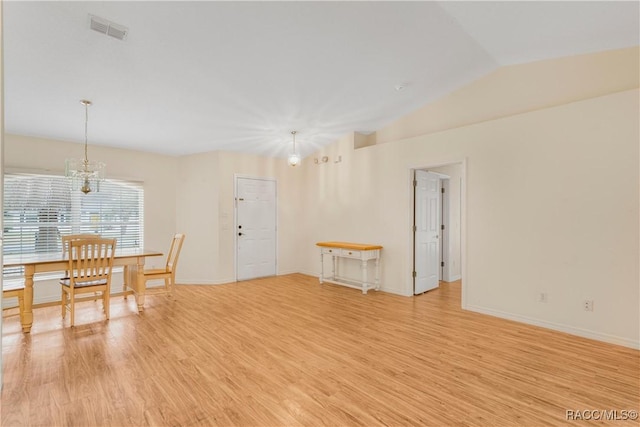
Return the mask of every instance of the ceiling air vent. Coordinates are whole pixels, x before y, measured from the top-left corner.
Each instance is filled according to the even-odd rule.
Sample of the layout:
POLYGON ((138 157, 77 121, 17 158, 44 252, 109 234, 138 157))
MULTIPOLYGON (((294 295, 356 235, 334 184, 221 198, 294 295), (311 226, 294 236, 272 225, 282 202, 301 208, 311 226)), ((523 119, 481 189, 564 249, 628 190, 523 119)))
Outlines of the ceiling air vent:
POLYGON ((128 33, 128 28, 105 19, 94 15, 89 15, 90 19, 90 28, 96 31, 110 36, 120 40, 124 40, 128 33))

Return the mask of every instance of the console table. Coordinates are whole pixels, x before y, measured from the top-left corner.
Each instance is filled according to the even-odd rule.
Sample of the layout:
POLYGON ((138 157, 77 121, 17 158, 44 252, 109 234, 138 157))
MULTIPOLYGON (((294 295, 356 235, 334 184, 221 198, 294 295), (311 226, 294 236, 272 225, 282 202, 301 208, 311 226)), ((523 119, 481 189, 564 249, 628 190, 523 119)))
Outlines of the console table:
POLYGON ((379 268, 380 254, 382 246, 376 245, 342 242, 319 242, 315 244, 321 248, 321 270, 319 278, 320 283, 326 282, 338 284, 362 290, 362 294, 366 294, 369 289, 379 290, 379 268), (339 276, 338 269, 338 258, 358 260, 361 262, 361 280, 349 279, 339 276), (367 262, 370 260, 375 260, 375 279, 373 284, 369 282, 367 276, 367 262), (325 278, 324 273, 325 255, 331 255, 331 276, 325 278))

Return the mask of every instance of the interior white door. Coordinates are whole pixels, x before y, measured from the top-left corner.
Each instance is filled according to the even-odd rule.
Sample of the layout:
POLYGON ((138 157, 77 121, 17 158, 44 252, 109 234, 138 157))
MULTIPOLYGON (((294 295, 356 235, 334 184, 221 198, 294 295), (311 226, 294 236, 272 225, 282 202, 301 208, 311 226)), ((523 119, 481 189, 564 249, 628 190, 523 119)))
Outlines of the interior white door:
POLYGON ((252 178, 236 177, 236 240, 237 280, 246 280, 259 277, 272 276, 276 274, 276 223, 277 219, 276 190, 276 182, 272 180, 252 178))
POLYGON ((416 170, 415 175, 416 182, 414 187, 415 191, 414 228, 415 232, 414 239, 414 269, 415 273, 414 286, 414 294, 419 294, 438 287, 439 283, 440 245, 439 241, 440 227, 440 180, 437 174, 424 171, 416 170))

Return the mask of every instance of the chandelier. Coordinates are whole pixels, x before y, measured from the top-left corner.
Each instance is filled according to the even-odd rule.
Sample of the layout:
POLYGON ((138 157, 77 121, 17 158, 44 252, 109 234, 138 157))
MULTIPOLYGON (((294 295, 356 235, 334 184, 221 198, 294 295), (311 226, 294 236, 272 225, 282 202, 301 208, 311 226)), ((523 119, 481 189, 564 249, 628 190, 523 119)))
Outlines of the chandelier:
POLYGON ((88 160, 88 140, 87 136, 88 122, 88 107, 93 103, 88 100, 82 100, 79 102, 85 106, 85 134, 84 159, 66 159, 65 164, 65 176, 71 179, 73 189, 76 190, 78 189, 85 194, 92 192, 98 192, 100 189, 100 182, 105 179, 106 164, 102 162, 88 160))
POLYGON ((290 155, 289 153, 288 160, 289 165, 293 167, 299 164, 301 160, 300 156, 297 152, 296 147, 295 136, 297 132, 295 131, 291 131, 291 133, 293 137, 293 150, 290 155))

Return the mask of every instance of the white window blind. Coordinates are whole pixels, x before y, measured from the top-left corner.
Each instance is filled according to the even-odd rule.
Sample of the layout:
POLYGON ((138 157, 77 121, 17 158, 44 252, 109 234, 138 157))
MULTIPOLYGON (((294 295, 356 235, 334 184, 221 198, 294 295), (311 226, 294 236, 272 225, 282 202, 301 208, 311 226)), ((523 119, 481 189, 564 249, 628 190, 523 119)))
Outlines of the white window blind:
POLYGON ((62 235, 85 233, 96 233, 108 238, 117 238, 117 248, 143 248, 143 217, 144 195, 142 183, 112 180, 107 180, 101 184, 100 192, 84 194, 79 191, 72 191, 70 181, 63 176, 9 173, 4 175, 4 198, 3 213, 4 229, 3 254, 25 254, 62 251, 61 240, 62 235))

